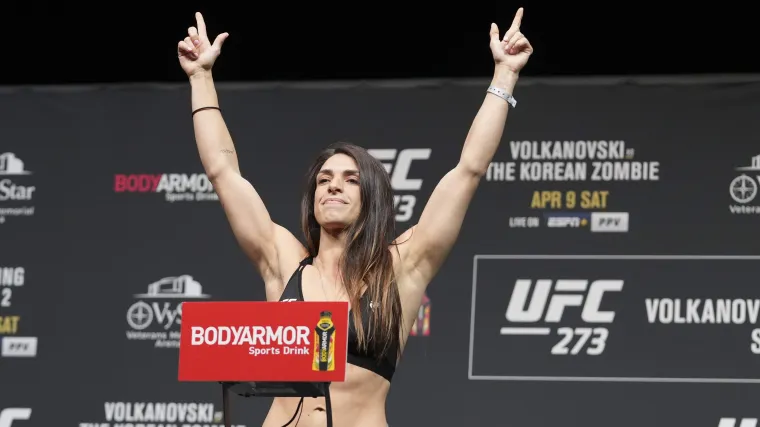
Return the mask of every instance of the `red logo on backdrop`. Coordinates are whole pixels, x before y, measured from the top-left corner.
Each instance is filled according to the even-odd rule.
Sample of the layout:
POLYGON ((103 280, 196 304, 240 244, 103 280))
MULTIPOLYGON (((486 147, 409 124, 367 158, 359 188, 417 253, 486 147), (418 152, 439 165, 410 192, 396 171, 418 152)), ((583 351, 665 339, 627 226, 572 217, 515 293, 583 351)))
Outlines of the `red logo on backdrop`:
POLYGON ((218 197, 211 182, 206 174, 198 173, 191 174, 166 173, 162 174, 114 174, 114 192, 119 193, 163 193, 167 202, 190 201, 218 201, 218 197))
POLYGON ((114 192, 155 192, 164 174, 116 174, 114 178, 114 192))
POLYGON ((347 351, 348 315, 348 302, 184 302, 180 340, 179 359, 179 381, 210 381, 309 382, 341 382, 345 380, 347 351))

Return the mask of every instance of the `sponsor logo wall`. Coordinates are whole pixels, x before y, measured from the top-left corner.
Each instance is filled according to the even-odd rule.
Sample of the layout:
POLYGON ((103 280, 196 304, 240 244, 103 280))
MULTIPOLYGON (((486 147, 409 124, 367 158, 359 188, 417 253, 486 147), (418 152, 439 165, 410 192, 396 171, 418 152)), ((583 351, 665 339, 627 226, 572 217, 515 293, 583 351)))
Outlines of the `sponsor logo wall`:
MULTIPOLYGON (((601 80, 595 85, 520 85, 501 146, 481 182, 456 247, 424 296, 388 400, 389 425, 584 425, 589 427, 659 425, 755 427, 760 396, 760 194, 760 122, 738 119, 760 115, 760 91, 746 91, 744 104, 731 95, 721 98, 722 83, 612 85, 601 80)), ((221 426, 223 411, 218 383, 178 383, 177 356, 183 302, 265 300, 263 284, 233 238, 216 193, 197 156, 185 91, 159 85, 115 91, 3 92, 0 103, 13 111, 0 119, 4 133, 0 156, 0 427, 69 426, 221 426), (68 128, 54 132, 32 125, 65 120, 68 128), (135 101, 152 111, 149 116, 134 113, 135 101), (51 98, 55 107, 39 110, 38 104, 51 98), (66 392, 43 393, 52 384, 66 392)), ((219 84, 220 101, 235 140, 242 173, 261 195, 273 219, 300 236, 298 212, 305 168, 322 147, 339 139, 367 147, 391 176, 398 235, 416 223, 439 180, 458 162, 464 139, 488 87, 486 82, 443 83, 435 88, 375 86, 313 90, 287 85, 267 90, 219 84)), ((233 399, 233 425, 254 426, 262 423, 272 399, 233 399)))

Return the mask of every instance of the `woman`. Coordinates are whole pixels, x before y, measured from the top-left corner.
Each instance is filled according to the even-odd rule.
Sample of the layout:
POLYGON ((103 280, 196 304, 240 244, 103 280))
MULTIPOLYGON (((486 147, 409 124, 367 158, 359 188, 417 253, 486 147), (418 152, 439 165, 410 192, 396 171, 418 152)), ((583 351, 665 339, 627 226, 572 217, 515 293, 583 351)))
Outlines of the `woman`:
MULTIPOLYGON (((315 300, 349 301, 352 321, 346 382, 332 384, 330 391, 335 426, 386 427, 385 404, 395 367, 428 285, 444 261, 458 235, 469 204, 499 145, 518 74, 532 52, 532 47, 519 30, 523 8, 517 11, 511 27, 500 40, 497 25, 491 24, 490 45, 495 63, 493 80, 466 139, 458 164, 442 179, 433 192, 417 224, 399 236, 394 235, 393 194, 389 177, 382 164, 361 148, 350 144, 336 144, 323 151, 311 169, 302 203, 302 229, 307 243, 305 248, 289 231, 272 221, 264 204, 250 183, 240 175, 234 146, 219 109, 211 69, 228 34, 223 32, 211 44, 201 14, 196 13, 197 27, 188 28, 188 37, 178 44, 179 60, 191 83, 193 120, 197 146, 205 171, 215 188, 236 239, 262 276, 268 301, 315 300)), ((302 407, 298 398, 275 398, 263 427, 280 427, 292 420, 299 426, 325 426, 324 399, 305 399, 302 407)))

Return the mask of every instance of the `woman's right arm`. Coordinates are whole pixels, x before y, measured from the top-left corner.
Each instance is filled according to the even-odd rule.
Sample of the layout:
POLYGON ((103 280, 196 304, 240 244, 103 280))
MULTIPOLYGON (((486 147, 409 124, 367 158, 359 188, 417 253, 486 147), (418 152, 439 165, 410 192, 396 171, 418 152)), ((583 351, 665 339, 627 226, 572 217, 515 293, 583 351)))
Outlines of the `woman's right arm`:
MULTIPOLYGON (((234 144, 220 111, 215 109, 208 109, 197 112, 193 117, 194 128, 197 147, 204 169, 218 196, 234 235, 243 250, 256 266, 266 284, 267 300, 276 300, 281 295, 286 278, 283 274, 289 275, 295 269, 305 253, 303 246, 290 232, 272 221, 268 212, 260 196, 250 182, 241 176, 234 144)), ((197 73, 190 77, 193 110, 208 106, 219 107, 211 71, 197 73)))
MULTIPOLYGON (((234 144, 220 111, 216 109, 205 109, 197 112, 192 116, 197 147, 203 167, 218 196, 234 235, 242 249, 255 265, 265 283, 267 300, 277 300, 282 292, 288 275, 294 271, 306 252, 305 248, 289 231, 273 222, 261 198, 249 181, 241 176, 234 144)), ((205 107, 220 107, 211 71, 211 67, 219 53, 226 34, 220 35, 212 46, 208 39, 202 16, 196 13, 198 28, 192 27, 188 28, 188 38, 179 44, 180 62, 189 77, 192 95, 192 111, 205 107)))

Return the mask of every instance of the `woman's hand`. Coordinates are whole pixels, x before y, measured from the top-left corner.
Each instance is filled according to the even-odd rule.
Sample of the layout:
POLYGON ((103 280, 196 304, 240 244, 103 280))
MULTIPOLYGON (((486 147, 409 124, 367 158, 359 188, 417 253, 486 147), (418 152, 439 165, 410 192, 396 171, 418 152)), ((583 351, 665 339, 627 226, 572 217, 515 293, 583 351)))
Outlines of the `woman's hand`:
POLYGON ((229 35, 226 32, 218 35, 212 44, 207 36, 205 23, 200 12, 195 15, 197 23, 197 27, 188 27, 188 37, 178 43, 178 51, 179 61, 182 68, 186 73, 190 77, 199 72, 210 71, 214 63, 221 51, 222 45, 229 35))
POLYGON ((490 38, 490 46, 496 66, 504 66, 513 72, 518 73, 526 64, 530 55, 532 54, 533 49, 526 37, 520 31, 520 26, 523 14, 523 8, 519 8, 515 16, 511 26, 504 35, 503 39, 499 40, 499 29, 495 23, 491 23, 490 38))

